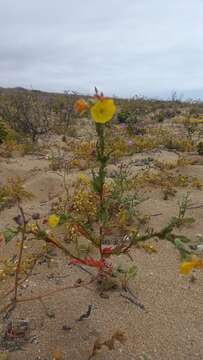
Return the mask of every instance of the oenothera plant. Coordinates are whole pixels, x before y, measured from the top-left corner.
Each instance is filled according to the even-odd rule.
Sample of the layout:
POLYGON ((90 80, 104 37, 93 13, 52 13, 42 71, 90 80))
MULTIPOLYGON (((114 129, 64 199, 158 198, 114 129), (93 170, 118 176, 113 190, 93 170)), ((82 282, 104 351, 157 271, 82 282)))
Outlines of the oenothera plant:
POLYGON ((112 271, 112 266, 105 261, 105 256, 112 253, 112 247, 103 247, 104 235, 104 228, 108 219, 108 214, 107 203, 105 199, 104 189, 106 173, 106 168, 110 154, 106 152, 105 145, 105 126, 113 117, 116 111, 116 107, 113 100, 105 98, 103 94, 99 94, 96 88, 96 96, 88 101, 88 102, 83 99, 76 101, 75 106, 75 112, 82 113, 85 111, 89 111, 95 124, 97 135, 96 154, 96 158, 98 165, 98 171, 92 171, 92 188, 99 198, 99 203, 97 211, 97 219, 99 227, 99 230, 97 234, 88 234, 81 233, 89 238, 99 250, 100 259, 97 260, 90 258, 83 260, 76 259, 71 262, 75 264, 82 263, 91 266, 98 267, 100 271, 111 273, 112 271))
POLYGON ((111 121, 116 111, 114 100, 105 98, 102 93, 100 95, 96 88, 96 93, 94 97, 88 100, 80 99, 75 102, 74 108, 77 113, 82 114, 85 112, 89 112, 95 125, 97 135, 96 154, 97 170, 92 170, 91 188, 97 197, 96 225, 93 230, 73 217, 70 213, 64 214, 60 217, 54 214, 50 215, 48 222, 51 227, 55 227, 62 222, 67 220, 72 222, 72 225, 77 231, 81 235, 93 244, 97 249, 97 255, 94 259, 90 256, 80 258, 72 254, 70 264, 75 265, 84 265, 96 268, 98 269, 98 274, 100 280, 113 275, 122 274, 123 283, 136 274, 136 266, 131 266, 126 272, 119 267, 118 269, 113 268, 112 264, 108 259, 110 255, 116 255, 127 252, 129 245, 123 244, 114 246, 106 246, 105 244, 106 229, 108 228, 109 214, 109 200, 106 194, 105 189, 106 169, 111 153, 107 151, 105 139, 106 139, 105 132, 108 130, 105 124, 111 121))

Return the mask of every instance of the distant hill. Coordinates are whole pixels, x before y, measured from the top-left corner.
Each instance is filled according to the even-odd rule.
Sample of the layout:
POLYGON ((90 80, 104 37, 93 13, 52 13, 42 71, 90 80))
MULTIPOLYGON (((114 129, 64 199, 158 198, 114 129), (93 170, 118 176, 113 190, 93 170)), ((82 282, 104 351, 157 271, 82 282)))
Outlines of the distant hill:
POLYGON ((18 92, 25 93, 30 93, 28 92, 34 93, 32 92, 37 93, 43 95, 64 95, 64 93, 60 92, 62 93, 52 92, 44 91, 36 89, 28 89, 21 87, 1 87, 0 85, 0 93, 20 93, 18 92))

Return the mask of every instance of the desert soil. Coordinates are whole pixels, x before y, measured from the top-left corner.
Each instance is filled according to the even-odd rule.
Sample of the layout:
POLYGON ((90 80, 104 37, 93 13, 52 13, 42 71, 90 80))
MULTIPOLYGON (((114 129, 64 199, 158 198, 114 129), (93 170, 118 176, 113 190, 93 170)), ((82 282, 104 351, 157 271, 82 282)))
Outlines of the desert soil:
MULTIPOLYGON (((78 279, 89 280, 89 275, 80 269, 68 265, 68 260, 61 254, 53 258, 53 262, 48 266, 46 262, 36 265, 33 272, 20 289, 20 296, 27 297, 42 294, 53 290, 53 294, 43 299, 43 304, 38 300, 18 304, 17 308, 11 313, 11 319, 21 319, 29 321, 30 333, 28 340, 23 344, 21 349, 8 352, 8 360, 54 360, 54 355, 57 360, 88 360, 91 354, 95 342, 98 338, 105 341, 117 331, 125 333, 126 341, 122 344, 116 341, 115 348, 111 352, 105 345, 92 360, 203 360, 203 272, 196 270, 191 281, 191 276, 181 276, 178 271, 180 260, 179 254, 172 244, 166 241, 154 241, 149 242, 156 248, 157 252, 150 254, 141 249, 131 249, 131 255, 139 269, 137 277, 130 282, 130 287, 139 300, 145 306, 143 310, 120 295, 120 291, 112 290, 108 292, 108 298, 101 298, 92 286, 86 289, 82 287, 55 292, 54 291, 73 285, 78 279), (88 310, 88 305, 92 306, 90 316, 82 321, 78 321, 79 317, 88 310)), ((20 176, 25 179, 25 188, 33 193, 34 199, 24 202, 25 211, 29 213, 39 212, 47 217, 51 204, 63 191, 63 178, 60 173, 49 170, 49 162, 46 156, 28 155, 26 156, 7 159, 0 158, 0 177, 1 183, 5 183, 8 177, 20 176)), ((149 199, 142 203, 139 207, 142 212, 152 215, 150 225, 157 229, 168 222, 171 216, 177 215, 178 201, 186 189, 179 189, 175 196, 166 201, 162 197, 160 190, 151 188, 149 192, 149 199)), ((185 227, 183 233, 193 239, 195 244, 203 234, 203 206, 203 191, 190 188, 190 194, 192 201, 197 207, 189 211, 188 215, 195 218, 195 223, 185 227)), ((203 181, 203 162, 200 156, 189 154, 190 158, 195 158, 194 165, 185 166, 181 171, 183 175, 191 175, 196 176, 203 181)), ((177 160, 177 153, 160 150, 133 155, 134 159, 149 157, 169 161, 177 160)), ((16 214, 16 205, 1 211, 0 218, 0 229, 14 224, 13 218, 16 214)), ((13 286, 13 276, 0 284, 0 307, 6 306, 9 297, 3 297, 13 286)), ((19 251, 12 242, 7 245, 1 244, 0 262, 19 251)), ((73 184, 78 172, 74 171, 68 177, 71 188, 73 184)), ((116 263, 126 263, 131 261, 126 257, 120 256, 115 259, 116 263)), ((8 320, 4 320, 1 314, 0 331, 5 325, 8 320)), ((4 351, 0 344, 0 360, 4 351)), ((52 142, 60 141, 58 136, 52 142)))

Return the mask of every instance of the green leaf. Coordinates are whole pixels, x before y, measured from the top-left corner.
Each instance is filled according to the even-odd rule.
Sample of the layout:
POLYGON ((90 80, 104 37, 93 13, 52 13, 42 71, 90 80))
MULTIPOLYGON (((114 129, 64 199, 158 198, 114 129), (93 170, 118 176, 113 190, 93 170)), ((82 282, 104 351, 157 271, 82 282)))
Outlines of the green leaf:
POLYGON ((184 242, 183 244, 182 240, 181 236, 179 237, 174 240, 174 244, 179 251, 180 255, 182 260, 187 260, 188 258, 189 255, 190 257, 190 251, 188 251, 184 246, 184 242))
POLYGON ((127 272, 122 268, 123 267, 119 264, 116 270, 116 272, 121 273, 119 274, 124 274, 127 272))
POLYGON ((150 360, 150 359, 147 353, 142 353, 141 358, 141 360, 150 360))
POLYGON ((47 233, 43 230, 39 230, 36 235, 36 238, 39 240, 43 240, 47 237, 47 233))
POLYGON ((136 276, 137 272, 137 267, 134 265, 133 265, 129 267, 127 274, 128 279, 134 278, 136 276))
POLYGON ((179 249, 183 248, 184 246, 180 238, 176 238, 174 241, 175 246, 179 249))
POLYGON ((16 234, 19 232, 10 228, 7 228, 7 229, 3 231, 3 235, 5 239, 6 244, 7 243, 11 241, 16 235, 16 234))
POLYGON ((90 250, 90 248, 89 244, 79 244, 78 248, 79 252, 84 254, 88 254, 90 250))
POLYGON ((187 236, 182 235, 178 235, 178 239, 180 239, 183 243, 187 243, 191 241, 191 239, 186 237, 187 236))
POLYGON ((61 215, 60 218, 59 224, 61 225, 65 223, 66 223, 66 222, 70 217, 71 216, 67 213, 65 213, 61 215))

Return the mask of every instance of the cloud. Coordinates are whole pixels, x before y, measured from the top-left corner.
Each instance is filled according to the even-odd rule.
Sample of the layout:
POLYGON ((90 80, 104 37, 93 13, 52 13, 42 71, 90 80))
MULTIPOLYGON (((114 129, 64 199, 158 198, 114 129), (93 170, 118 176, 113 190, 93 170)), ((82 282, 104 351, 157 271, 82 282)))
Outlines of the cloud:
POLYGON ((17 4, 15 0, 2 0, 1 4, 0 21, 1 26, 0 39, 0 86, 20 86, 37 88, 54 91, 61 91, 68 89, 91 92, 95 84, 110 95, 129 96, 140 94, 157 97, 168 97, 173 90, 191 97, 203 97, 203 87, 201 79, 203 78, 203 25, 202 21, 203 5, 202 0, 184 0, 165 2, 161 0, 102 0, 68 0, 37 0, 33 1, 21 0, 17 4))

